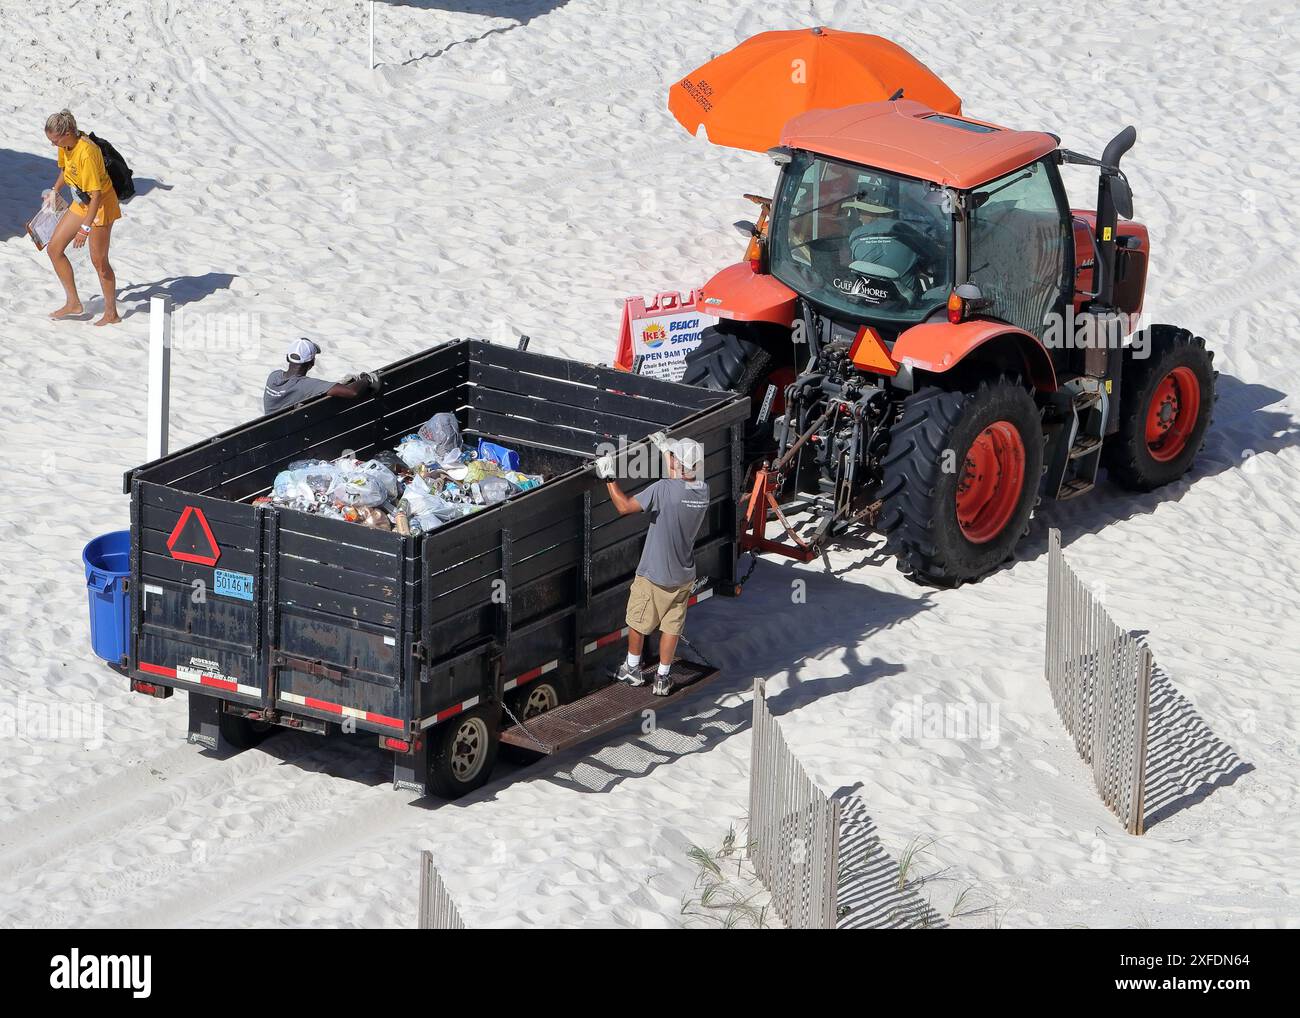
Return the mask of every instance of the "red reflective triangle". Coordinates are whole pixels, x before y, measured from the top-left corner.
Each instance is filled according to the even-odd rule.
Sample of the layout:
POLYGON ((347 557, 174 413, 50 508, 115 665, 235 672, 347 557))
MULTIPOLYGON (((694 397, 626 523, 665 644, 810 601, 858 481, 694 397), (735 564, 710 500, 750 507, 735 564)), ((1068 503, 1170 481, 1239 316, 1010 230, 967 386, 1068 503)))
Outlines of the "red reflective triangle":
POLYGON ((893 360, 883 340, 874 328, 864 325, 859 330, 849 351, 849 359, 862 370, 896 376, 899 367, 893 360))
POLYGON ((177 560, 210 566, 214 566, 222 555, 211 528, 202 510, 193 506, 186 506, 166 543, 171 557, 177 560))

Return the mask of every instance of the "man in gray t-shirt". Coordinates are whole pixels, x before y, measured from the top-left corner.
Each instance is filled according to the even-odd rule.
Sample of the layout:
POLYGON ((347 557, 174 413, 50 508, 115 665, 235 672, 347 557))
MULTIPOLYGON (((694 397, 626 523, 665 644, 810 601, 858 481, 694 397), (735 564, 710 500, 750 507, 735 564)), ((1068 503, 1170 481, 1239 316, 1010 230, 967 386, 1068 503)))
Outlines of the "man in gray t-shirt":
POLYGON ((668 476, 651 484, 634 498, 627 496, 613 478, 614 462, 612 454, 597 461, 597 474, 606 479, 612 503, 622 516, 646 511, 652 517, 627 605, 628 654, 616 677, 632 685, 644 685, 640 659, 646 637, 658 629, 660 662, 653 689, 656 696, 671 693, 671 669, 696 576, 693 547, 709 508, 710 492, 703 478, 703 451, 699 443, 688 439, 668 442, 658 434, 652 437, 663 451, 668 476))
POLYGON ((377 390, 377 382, 372 376, 364 374, 358 379, 338 383, 307 377, 321 348, 311 340, 301 338, 291 343, 286 354, 287 368, 274 370, 268 375, 263 396, 264 413, 270 414, 322 394, 347 398, 353 398, 377 390))

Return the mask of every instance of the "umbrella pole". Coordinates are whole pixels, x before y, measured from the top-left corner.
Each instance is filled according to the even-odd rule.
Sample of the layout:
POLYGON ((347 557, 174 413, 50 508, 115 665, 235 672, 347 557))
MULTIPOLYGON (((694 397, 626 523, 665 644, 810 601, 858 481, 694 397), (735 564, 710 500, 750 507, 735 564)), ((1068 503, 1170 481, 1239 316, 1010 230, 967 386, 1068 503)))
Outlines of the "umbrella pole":
POLYGON ((370 0, 369 7, 369 37, 370 59, 370 68, 373 70, 375 66, 374 49, 375 1, 370 0))

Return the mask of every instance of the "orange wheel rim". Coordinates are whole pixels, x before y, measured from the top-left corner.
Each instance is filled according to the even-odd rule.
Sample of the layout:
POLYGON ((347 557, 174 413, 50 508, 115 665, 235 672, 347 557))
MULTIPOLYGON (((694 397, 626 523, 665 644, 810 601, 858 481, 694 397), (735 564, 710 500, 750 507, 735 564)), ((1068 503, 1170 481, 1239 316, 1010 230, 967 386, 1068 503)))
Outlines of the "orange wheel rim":
POLYGON ((1170 371, 1157 385, 1148 408, 1145 435, 1148 452, 1156 462, 1166 462, 1175 458, 1185 449, 1199 417, 1200 405, 1200 387, 1194 372, 1186 366, 1179 366, 1170 371))
POLYGON ((971 543, 982 544, 991 541, 1003 532, 1014 515, 1024 487, 1025 475, 1025 448, 1018 430, 1011 422, 1000 420, 989 425, 976 437, 966 454, 956 494, 956 516, 963 534, 971 543))

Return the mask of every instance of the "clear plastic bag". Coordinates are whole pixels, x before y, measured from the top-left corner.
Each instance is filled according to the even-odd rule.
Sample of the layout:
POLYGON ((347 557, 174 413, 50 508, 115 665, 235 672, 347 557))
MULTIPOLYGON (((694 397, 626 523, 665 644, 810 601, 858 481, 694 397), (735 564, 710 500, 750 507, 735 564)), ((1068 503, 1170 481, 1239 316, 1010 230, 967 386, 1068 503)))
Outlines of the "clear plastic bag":
POLYGON ((349 470, 340 470, 328 495, 337 505, 356 507, 378 507, 387 499, 387 492, 382 482, 374 473, 363 468, 356 468, 349 470))
POLYGON ((488 476, 472 485, 472 489, 475 501, 481 504, 490 505, 504 501, 518 489, 506 478, 502 476, 488 476))
POLYGON ((453 413, 437 413, 418 430, 418 437, 432 445, 438 463, 444 465, 461 462, 462 454, 462 440, 457 418, 453 413))
POLYGON ((413 470, 421 466, 436 466, 438 462, 438 452, 434 444, 416 436, 407 436, 397 447, 396 452, 403 462, 413 470))

